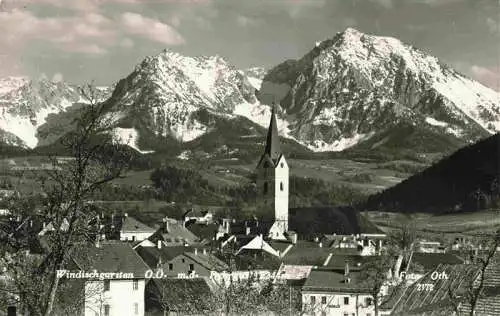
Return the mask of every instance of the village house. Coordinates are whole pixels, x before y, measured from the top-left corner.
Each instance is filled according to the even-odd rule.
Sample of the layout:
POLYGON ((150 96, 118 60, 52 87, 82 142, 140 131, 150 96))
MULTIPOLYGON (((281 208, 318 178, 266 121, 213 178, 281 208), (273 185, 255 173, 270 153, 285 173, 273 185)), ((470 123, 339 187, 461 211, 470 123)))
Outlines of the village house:
MULTIPOLYGON (((119 240, 124 241, 141 241, 146 239, 155 233, 156 231, 155 229, 150 227, 125 213, 123 216, 118 217, 118 221, 117 228, 119 232, 119 240)), ((115 222, 117 220, 112 220, 115 222)))
POLYGON ((184 222, 194 221, 195 222, 199 224, 212 224, 214 220, 212 212, 208 211, 204 211, 194 208, 192 208, 185 212, 183 216, 184 222))
MULTIPOLYGON (((69 272, 76 272, 80 271, 87 272, 105 273, 105 278, 88 278, 84 279, 83 287, 84 305, 83 307, 85 316, 94 316, 98 315, 111 316, 142 316, 145 312, 145 304, 144 300, 146 280, 145 276, 149 268, 146 264, 137 254, 132 248, 130 244, 116 241, 100 242, 93 247, 77 249, 72 257, 74 263, 68 267, 69 272)), ((70 282, 74 279, 66 279, 70 282)), ((81 279, 75 279, 75 281, 81 281, 81 279)))
POLYGON ((162 241, 157 241, 157 247, 139 247, 135 249, 139 255, 156 274, 156 270, 162 276, 173 278, 186 278, 209 277, 213 271, 221 272, 229 270, 227 265, 205 249, 200 249, 188 246, 174 246, 166 247, 162 241))
POLYGON ((374 316, 374 308, 373 297, 370 292, 370 288, 360 280, 360 271, 352 271, 347 263, 343 270, 316 268, 312 269, 302 289, 302 308, 305 315, 338 316, 354 316, 358 315, 367 316, 374 316))
POLYGON ((158 240, 163 241, 163 245, 168 247, 175 246, 181 246, 198 245, 200 242, 200 238, 194 234, 188 229, 185 226, 185 222, 169 218, 164 218, 158 229, 150 236, 149 240, 156 244, 158 240))
POLYGON ((325 234, 321 240, 324 246, 335 249, 356 249, 359 255, 364 255, 369 256, 378 254, 382 250, 384 243, 385 239, 387 238, 386 234, 368 234, 362 233, 364 234, 340 235, 335 234, 331 235, 325 234))
POLYGON ((420 240, 417 245, 417 252, 426 253, 444 253, 446 252, 446 248, 439 242, 438 241, 434 241, 420 240))

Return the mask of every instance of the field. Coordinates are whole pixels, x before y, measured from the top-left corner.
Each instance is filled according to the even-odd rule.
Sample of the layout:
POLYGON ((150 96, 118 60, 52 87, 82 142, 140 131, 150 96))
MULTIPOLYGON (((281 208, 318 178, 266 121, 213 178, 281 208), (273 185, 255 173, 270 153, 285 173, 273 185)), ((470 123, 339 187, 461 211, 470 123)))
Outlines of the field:
MULTIPOLYGON (((375 193, 387 187, 395 185, 412 174, 424 167, 423 165, 408 161, 394 161, 389 163, 363 162, 344 159, 312 160, 303 160, 289 159, 290 175, 299 177, 319 179, 341 185, 346 185, 361 189, 365 192, 370 193, 375 193)), ((212 173, 211 177, 222 179, 239 175, 249 174, 255 167, 255 165, 245 164, 240 165, 234 164, 224 168, 230 171, 227 173, 212 173)))
MULTIPOLYGON (((374 193, 398 183, 424 167, 424 165, 409 161, 394 161, 385 163, 347 160, 348 159, 309 160, 289 159, 290 175, 298 177, 319 179, 341 185, 353 186, 362 190, 367 193, 374 193)), ((236 160, 217 160, 204 163, 204 167, 194 166, 191 162, 179 161, 173 162, 178 165, 197 169, 210 184, 218 186, 238 186, 249 181, 248 177, 253 171, 257 163, 251 164, 243 164, 236 160)), ((40 187, 33 181, 37 174, 42 174, 44 170, 28 170, 21 175, 12 172, 12 167, 40 167, 49 161, 40 156, 20 157, 0 160, 0 181, 8 181, 14 185, 22 192, 29 192, 40 187)), ((151 185, 150 176, 152 170, 130 171, 126 173, 124 178, 114 180, 114 184, 136 186, 151 185)))
POLYGON ((412 214, 408 216, 396 213, 378 212, 368 212, 364 213, 369 220, 385 231, 390 231, 396 229, 400 223, 409 219, 415 224, 418 231, 424 233, 432 234, 461 235, 478 235, 495 231, 500 229, 500 210, 486 210, 481 212, 438 215, 425 214, 421 213, 412 214))

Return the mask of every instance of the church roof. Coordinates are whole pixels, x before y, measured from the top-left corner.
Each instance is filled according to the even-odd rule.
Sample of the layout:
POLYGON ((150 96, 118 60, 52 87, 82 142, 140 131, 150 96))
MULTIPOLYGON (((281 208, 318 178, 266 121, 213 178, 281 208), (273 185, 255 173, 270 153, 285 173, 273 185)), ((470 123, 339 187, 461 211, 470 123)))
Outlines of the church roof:
POLYGON ((264 154, 266 154, 274 161, 278 160, 281 155, 281 150, 278 131, 277 122, 275 112, 275 107, 273 103, 271 118, 269 127, 266 141, 266 145, 264 154))

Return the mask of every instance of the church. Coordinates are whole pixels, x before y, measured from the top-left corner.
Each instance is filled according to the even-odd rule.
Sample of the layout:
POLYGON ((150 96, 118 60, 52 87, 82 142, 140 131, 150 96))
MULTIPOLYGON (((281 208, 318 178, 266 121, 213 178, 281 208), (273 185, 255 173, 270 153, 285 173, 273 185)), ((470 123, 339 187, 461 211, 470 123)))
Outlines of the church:
POLYGON ((221 242, 222 247, 231 242, 238 244, 239 252, 265 251, 275 256, 280 257, 285 249, 290 245, 296 244, 298 239, 311 241, 320 239, 327 235, 348 235, 364 233, 379 233, 370 227, 360 227, 359 214, 349 207, 336 207, 324 206, 297 208, 289 209, 290 182, 289 165, 282 150, 278 129, 276 114, 276 105, 273 105, 264 150, 256 166, 256 189, 262 203, 258 203, 258 208, 262 208, 263 214, 274 215, 270 221, 255 218, 251 220, 237 221, 226 218, 220 227, 217 239, 221 242))
POLYGON ((274 222, 269 229, 268 238, 278 240, 286 240, 286 233, 288 232, 289 210, 289 167, 284 155, 281 150, 275 111, 275 107, 273 105, 270 123, 267 136, 265 149, 256 168, 256 178, 257 192, 261 192, 264 203, 264 208, 271 213, 274 213, 274 222))

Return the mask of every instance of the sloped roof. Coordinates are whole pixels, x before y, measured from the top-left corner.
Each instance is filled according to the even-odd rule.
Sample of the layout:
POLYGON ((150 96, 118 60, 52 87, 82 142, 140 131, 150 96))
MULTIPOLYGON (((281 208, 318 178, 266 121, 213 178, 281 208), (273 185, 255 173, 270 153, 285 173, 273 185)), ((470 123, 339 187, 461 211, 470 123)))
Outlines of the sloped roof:
POLYGON ((323 265, 325 261, 328 257, 332 250, 328 248, 320 248, 318 244, 313 242, 299 240, 285 255, 283 258, 283 262, 286 264, 295 265, 308 265, 319 266, 323 265))
POLYGON ((293 244, 287 241, 281 241, 271 240, 267 242, 272 248, 280 252, 281 255, 286 249, 288 249, 291 245, 293 248, 293 244))
POLYGON ((278 271, 277 276, 278 278, 290 280, 299 280, 306 279, 309 275, 312 270, 312 266, 302 265, 288 265, 282 264, 284 265, 281 265, 278 271))
POLYGON ((144 247, 140 246, 136 248, 136 250, 140 257, 152 268, 156 268, 158 263, 161 257, 161 262, 165 263, 179 256, 188 251, 193 251, 194 247, 176 246, 172 246, 168 247, 164 246, 160 249, 156 247, 144 247))
POLYGON ((164 306, 168 306, 169 311, 192 315, 205 314, 204 312, 211 310, 214 306, 213 302, 215 298, 210 287, 205 279, 201 278, 187 279, 169 278, 167 279, 153 279, 152 281, 155 288, 154 290, 155 296, 160 296, 154 300, 160 300, 164 306), (166 293, 163 295, 158 293, 166 293))
POLYGON ((278 130, 276 117, 275 110, 275 106, 273 103, 271 117, 266 140, 266 145, 264 153, 268 155, 273 161, 277 161, 281 155, 281 149, 278 130))
POLYGON ((200 264, 201 265, 211 271, 227 271, 229 267, 227 264, 213 255, 209 253, 203 254, 202 252, 198 251, 196 255, 194 252, 185 252, 184 255, 185 256, 200 264))
POLYGON ((394 307, 392 315, 441 315, 431 313, 442 313, 450 310, 452 306, 449 297, 449 289, 456 289, 460 292, 465 290, 467 280, 475 277, 478 272, 478 267, 471 265, 447 265, 443 264, 433 271, 426 274, 425 276, 407 288, 400 299, 394 307), (433 272, 441 273, 444 272, 448 277, 447 279, 433 280, 431 276, 433 272), (432 284, 433 288, 429 290, 422 290, 418 287, 423 284, 432 284))
POLYGON ((97 270, 97 272, 132 273, 134 274, 134 278, 145 278, 145 273, 149 268, 145 262, 141 258, 133 249, 130 244, 119 242, 104 242, 98 247, 93 246, 91 247, 87 246, 77 247, 72 257, 77 266, 82 270, 89 271, 97 270))
POLYGON ((370 293, 370 288, 361 281, 359 272, 353 271, 349 273, 350 282, 345 282, 344 270, 312 269, 303 287, 303 291, 310 291, 315 292, 315 291, 351 293, 370 293))
POLYGON ((238 250, 238 253, 244 250, 262 250, 267 252, 275 256, 279 256, 279 253, 273 248, 265 241, 264 241, 262 236, 255 236, 250 242, 243 246, 238 250))
POLYGON ((120 230, 122 232, 140 232, 153 233, 156 231, 155 229, 150 227, 134 218, 130 216, 124 216, 120 230))
POLYGON ((201 240, 205 240, 209 241, 213 239, 218 231, 218 225, 212 223, 212 224, 187 223, 186 223, 186 229, 190 231, 190 232, 201 240))
POLYGON ((331 256, 328 262, 327 267, 332 268, 336 268, 340 269, 344 267, 348 263, 351 269, 361 269, 366 264, 372 261, 376 261, 379 256, 365 256, 345 254, 339 254, 333 251, 331 256))
POLYGON ((417 263, 423 267, 427 271, 435 269, 441 264, 448 264, 452 265, 464 263, 464 260, 457 256, 453 254, 449 253, 423 253, 415 252, 412 257, 412 263, 417 263))
POLYGON ((184 222, 171 219, 168 219, 168 229, 166 224, 163 224, 161 228, 151 237, 149 239, 155 242, 158 240, 160 233, 162 239, 169 243, 183 243, 185 242, 190 243, 194 243, 200 239, 188 229, 184 226, 184 222))

